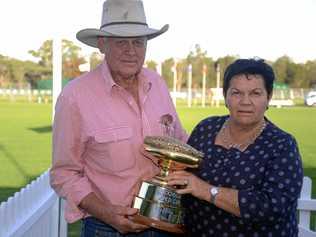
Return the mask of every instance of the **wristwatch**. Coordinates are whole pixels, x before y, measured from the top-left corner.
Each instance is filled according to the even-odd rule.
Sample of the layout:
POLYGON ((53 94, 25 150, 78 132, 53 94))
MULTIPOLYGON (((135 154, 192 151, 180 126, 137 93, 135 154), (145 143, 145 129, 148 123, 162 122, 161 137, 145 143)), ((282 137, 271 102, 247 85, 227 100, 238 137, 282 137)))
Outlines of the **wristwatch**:
POLYGON ((209 191, 210 193, 211 198, 210 196, 210 201, 213 205, 215 203, 215 199, 219 192, 219 187, 212 186, 209 191))

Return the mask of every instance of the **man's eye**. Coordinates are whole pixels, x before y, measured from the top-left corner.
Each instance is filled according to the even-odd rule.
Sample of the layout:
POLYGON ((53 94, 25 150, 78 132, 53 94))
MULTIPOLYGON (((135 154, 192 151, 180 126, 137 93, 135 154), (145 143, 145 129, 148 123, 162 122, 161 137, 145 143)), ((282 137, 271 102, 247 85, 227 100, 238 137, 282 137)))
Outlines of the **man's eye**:
POLYGON ((120 46, 124 46, 126 41, 124 40, 118 40, 117 42, 116 40, 116 45, 120 46))
POLYGON ((136 40, 132 43, 136 46, 139 47, 143 47, 145 42, 143 41, 145 40, 136 40))

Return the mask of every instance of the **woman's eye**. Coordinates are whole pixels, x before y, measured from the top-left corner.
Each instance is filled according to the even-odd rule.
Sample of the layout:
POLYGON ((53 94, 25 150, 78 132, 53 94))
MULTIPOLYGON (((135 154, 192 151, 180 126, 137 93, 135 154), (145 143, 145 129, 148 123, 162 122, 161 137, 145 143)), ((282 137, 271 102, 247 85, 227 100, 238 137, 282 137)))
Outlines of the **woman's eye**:
POLYGON ((262 93, 258 91, 256 91, 251 94, 254 96, 261 96, 262 93))

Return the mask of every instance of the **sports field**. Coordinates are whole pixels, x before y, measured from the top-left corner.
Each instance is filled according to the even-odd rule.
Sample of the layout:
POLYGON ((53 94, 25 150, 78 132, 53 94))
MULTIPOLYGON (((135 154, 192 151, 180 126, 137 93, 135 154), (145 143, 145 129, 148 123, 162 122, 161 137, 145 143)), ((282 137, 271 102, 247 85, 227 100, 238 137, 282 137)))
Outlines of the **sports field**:
MULTIPOLYGON (((40 104, 17 102, 12 103, 8 102, 0 101, 0 202, 5 200, 15 192, 49 168, 51 160, 51 104, 40 104)), ((316 108, 302 107, 294 107, 292 108, 270 108, 267 112, 267 117, 280 127, 294 135, 298 142, 304 165, 304 169, 305 175, 313 178, 313 197, 316 197, 316 108)), ((179 107, 177 108, 181 121, 188 132, 192 131, 195 124, 202 119, 208 116, 226 114, 227 110, 223 107, 217 108, 201 108, 197 107, 193 108, 179 107)))

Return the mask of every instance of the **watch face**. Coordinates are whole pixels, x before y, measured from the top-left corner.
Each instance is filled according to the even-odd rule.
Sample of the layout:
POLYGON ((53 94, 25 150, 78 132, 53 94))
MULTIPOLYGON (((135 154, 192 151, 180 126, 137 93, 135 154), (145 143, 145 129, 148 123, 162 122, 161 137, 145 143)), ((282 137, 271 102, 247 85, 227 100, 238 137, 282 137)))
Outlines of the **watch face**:
POLYGON ((218 188, 214 187, 212 189, 211 187, 211 191, 210 189, 212 195, 216 195, 218 192, 218 188))

